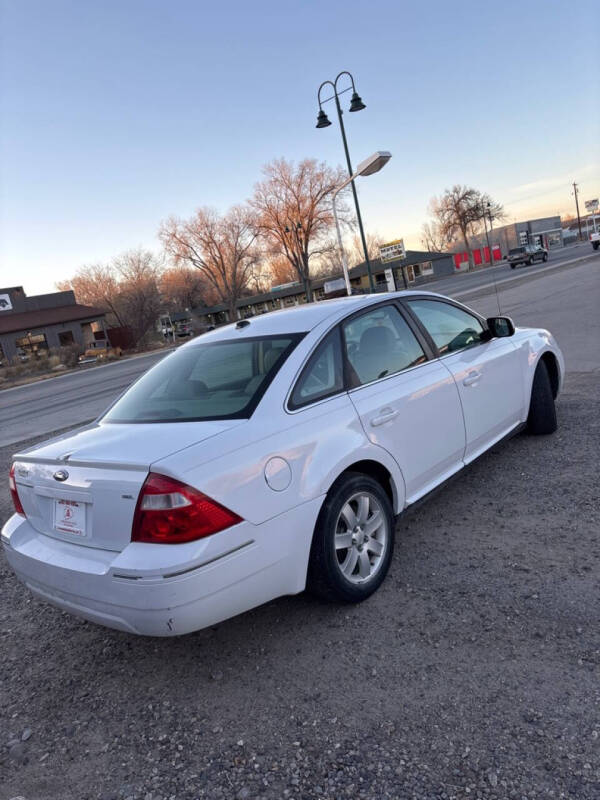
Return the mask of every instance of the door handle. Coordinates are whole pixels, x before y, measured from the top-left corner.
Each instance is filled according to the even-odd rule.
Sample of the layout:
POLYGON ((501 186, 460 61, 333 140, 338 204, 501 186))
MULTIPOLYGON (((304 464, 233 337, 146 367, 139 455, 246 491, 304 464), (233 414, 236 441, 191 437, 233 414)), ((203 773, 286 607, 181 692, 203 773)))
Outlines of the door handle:
POLYGON ((385 408, 381 410, 379 415, 371 419, 371 426, 376 427, 381 425, 393 419, 399 414, 399 410, 395 410, 391 408, 385 408))
POLYGON ((471 386, 475 384, 480 380, 482 376, 480 372, 475 370, 471 370, 465 378, 464 377, 463 384, 465 386, 471 386))

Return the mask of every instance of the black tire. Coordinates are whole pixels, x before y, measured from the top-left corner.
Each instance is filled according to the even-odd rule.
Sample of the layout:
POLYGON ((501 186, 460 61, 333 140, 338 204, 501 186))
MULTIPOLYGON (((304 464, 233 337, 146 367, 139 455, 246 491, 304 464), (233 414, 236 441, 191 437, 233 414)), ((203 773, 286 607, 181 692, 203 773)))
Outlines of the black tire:
POLYGON ((548 256, 549 255, 545 254, 543 256, 543 262, 547 262, 548 258, 548 256))
POLYGON ((531 256, 526 262, 528 266, 531 266, 533 263, 533 259, 531 256))
POLYGON ((555 404, 549 374, 545 363, 541 360, 537 366, 534 375, 527 425, 527 431, 534 435, 544 435, 554 433, 557 429, 557 422, 555 404))
POLYGON ((510 265, 511 269, 515 269, 516 268, 516 264, 512 264, 512 262, 510 265))
MULTIPOLYGON (((394 517, 391 503, 381 484, 367 474, 348 472, 342 475, 331 488, 324 502, 315 527, 308 566, 307 590, 325 600, 335 602, 357 603, 363 601, 377 590, 385 578, 393 555, 394 539, 394 517), (353 555, 351 551, 360 549, 354 545, 346 549, 336 549, 336 532, 340 535, 352 535, 341 515, 347 504, 355 502, 353 497, 362 492, 374 498, 371 508, 377 508, 383 516, 382 524, 387 526, 385 542, 380 556, 367 553, 369 546, 363 544, 366 558, 375 560, 377 566, 371 565, 374 574, 362 582, 358 574, 352 576, 353 580, 346 577, 342 571, 341 557, 348 566, 353 555)), ((357 570, 360 565, 355 561, 357 570)))
POLYGON ((600 242, 593 242, 592 245, 594 250, 598 250, 598 249, 600 246, 600 242))

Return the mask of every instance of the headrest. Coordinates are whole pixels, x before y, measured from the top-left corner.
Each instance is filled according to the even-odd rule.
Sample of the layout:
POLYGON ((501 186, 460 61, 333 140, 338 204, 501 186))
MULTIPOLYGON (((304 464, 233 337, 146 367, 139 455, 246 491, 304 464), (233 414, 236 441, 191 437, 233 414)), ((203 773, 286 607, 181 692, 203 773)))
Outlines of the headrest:
POLYGON ((378 326, 366 329, 361 336, 359 349, 361 353, 375 353, 379 351, 384 351, 394 347, 395 340, 392 331, 386 326, 378 326))
POLYGON ((264 359, 264 371, 269 372, 276 362, 280 356, 282 351, 281 349, 273 348, 266 352, 264 359))

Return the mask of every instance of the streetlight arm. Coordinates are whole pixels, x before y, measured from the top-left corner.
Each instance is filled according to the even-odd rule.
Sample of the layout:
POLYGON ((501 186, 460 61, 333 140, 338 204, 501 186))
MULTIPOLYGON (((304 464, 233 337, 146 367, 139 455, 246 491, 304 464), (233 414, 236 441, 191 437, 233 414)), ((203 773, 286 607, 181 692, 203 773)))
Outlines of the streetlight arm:
POLYGON ((351 73, 347 71, 341 71, 337 76, 334 82, 334 87, 337 91, 337 83, 340 78, 344 75, 348 75, 350 78, 352 86, 352 90, 356 92, 355 88, 354 79, 351 73))
POLYGON ((335 92, 336 88, 334 83, 330 80, 326 80, 319 86, 318 93, 318 102, 320 109, 321 107, 321 92, 324 86, 329 85, 333 88, 335 94, 335 92))

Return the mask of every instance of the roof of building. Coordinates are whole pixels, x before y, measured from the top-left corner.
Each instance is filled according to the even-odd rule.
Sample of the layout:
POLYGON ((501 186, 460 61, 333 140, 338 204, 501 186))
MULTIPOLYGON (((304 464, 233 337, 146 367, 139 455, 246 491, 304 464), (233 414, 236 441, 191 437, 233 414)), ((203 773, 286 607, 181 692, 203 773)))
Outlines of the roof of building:
POLYGON ((0 334, 38 329, 51 325, 71 322, 84 319, 105 317, 105 312, 95 307, 77 304, 15 313, 7 312, 0 313, 0 334))
MULTIPOLYGON (((406 259, 396 260, 387 264, 382 264, 379 258, 371 259, 371 268, 373 273, 378 273, 387 268, 398 268, 451 257, 452 254, 447 253, 409 250, 406 254, 406 259)), ((291 284, 286 284, 279 289, 275 286, 270 291, 240 298, 236 304, 237 308, 253 305, 304 293, 304 287, 298 282, 291 284)), ((313 291, 323 287, 325 283, 344 277, 342 272, 331 275, 311 279, 311 287, 313 291)), ((349 269, 349 276, 352 281, 367 274, 366 262, 363 262, 349 269)), ((210 313, 216 313, 228 309, 227 304, 219 304, 209 307, 193 309, 196 314, 204 315, 210 313)))
POLYGON ((191 340, 185 347, 189 347, 225 339, 307 332, 328 318, 333 322, 355 311, 389 298, 414 295, 435 294, 430 292, 405 290, 398 292, 353 295, 280 309, 251 318, 224 325, 191 340))

